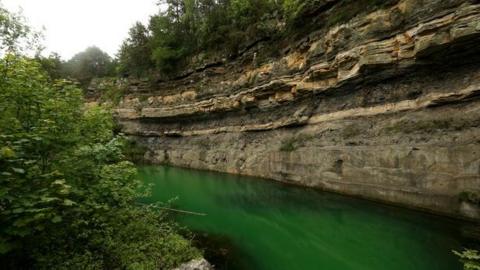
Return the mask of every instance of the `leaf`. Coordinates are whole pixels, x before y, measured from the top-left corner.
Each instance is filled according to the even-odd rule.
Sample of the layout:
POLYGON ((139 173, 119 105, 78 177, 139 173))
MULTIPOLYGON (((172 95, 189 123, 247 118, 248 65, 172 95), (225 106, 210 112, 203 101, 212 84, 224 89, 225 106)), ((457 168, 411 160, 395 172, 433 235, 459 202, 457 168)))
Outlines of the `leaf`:
MULTIPOLYGON (((13 223, 13 225, 18 228, 26 227, 26 225, 30 223, 31 221, 32 223, 32 219, 30 218, 21 218, 17 220, 13 223)), ((26 229, 19 229, 21 230, 16 230, 16 232, 24 232, 22 231, 26 229)))
POLYGON ((43 196, 40 198, 41 202, 49 203, 51 202, 60 200, 59 198, 53 197, 49 197, 43 196))
POLYGON ((66 199, 63 201, 63 205, 67 206, 71 206, 75 204, 77 204, 73 201, 68 199, 66 199))
POLYGON ((58 216, 56 216, 50 220, 54 223, 60 223, 62 221, 62 217, 58 216))
POLYGON ((9 189, 7 188, 0 188, 0 197, 2 197, 6 195, 7 194, 8 194, 9 189))
POLYGON ((15 152, 9 147, 2 147, 0 150, 0 157, 7 158, 11 158, 15 156, 15 152))
POLYGON ((12 248, 12 246, 7 242, 3 239, 0 238, 0 254, 3 254, 1 255, 8 253, 12 248))
POLYGON ((21 174, 25 174, 25 170, 21 168, 12 168, 12 170, 16 173, 21 174))
POLYGON ((45 215, 45 213, 39 213, 35 215, 34 218, 36 220, 44 219, 45 215))
POLYGON ((33 160, 29 160, 25 161, 26 166, 27 165, 31 165, 37 163, 37 161, 33 160))
POLYGON ((57 185, 61 186, 65 185, 66 181, 65 183, 65 180, 61 179, 63 180, 55 180, 54 183, 53 181, 51 185, 57 185))
POLYGON ((12 213, 17 214, 25 212, 25 209, 23 208, 17 208, 13 210, 12 213))
POLYGON ((45 226, 43 225, 39 225, 35 226, 35 229, 39 231, 43 231, 45 228, 45 226))

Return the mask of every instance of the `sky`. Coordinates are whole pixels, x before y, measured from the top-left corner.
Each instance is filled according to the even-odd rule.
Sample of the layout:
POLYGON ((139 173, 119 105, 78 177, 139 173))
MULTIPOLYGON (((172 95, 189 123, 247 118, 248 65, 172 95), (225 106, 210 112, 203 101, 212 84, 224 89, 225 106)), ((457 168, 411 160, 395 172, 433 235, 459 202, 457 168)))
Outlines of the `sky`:
POLYGON ((82 51, 88 47, 95 45, 113 57, 117 52, 123 40, 128 37, 128 30, 137 20, 147 24, 150 16, 158 12, 158 8, 156 4, 157 0, 0 0, 4 7, 13 13, 23 9, 22 13, 30 25, 39 31, 45 26, 43 44, 46 48, 44 54, 48 55, 52 51, 60 54, 64 60, 68 60, 75 54, 82 51))

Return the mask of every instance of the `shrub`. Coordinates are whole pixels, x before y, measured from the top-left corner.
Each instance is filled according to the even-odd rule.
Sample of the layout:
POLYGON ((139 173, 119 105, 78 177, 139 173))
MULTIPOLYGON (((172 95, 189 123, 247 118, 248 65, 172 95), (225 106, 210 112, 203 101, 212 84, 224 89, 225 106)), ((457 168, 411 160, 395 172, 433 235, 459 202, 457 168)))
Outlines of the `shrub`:
POLYGON ((174 224, 162 213, 152 207, 135 204, 137 199, 145 189, 137 178, 135 166, 124 158, 125 140, 112 132, 114 126, 111 111, 103 106, 85 107, 81 89, 65 81, 51 83, 36 61, 20 56, 8 55, 0 61, 0 69, 4 75, 0 97, 0 264, 7 269, 159 269, 172 268, 183 262, 200 256, 200 252, 190 246, 190 241, 178 235, 174 224))
POLYGON ((287 152, 291 152, 295 150, 297 148, 295 144, 296 143, 296 139, 295 138, 291 138, 284 141, 283 140, 280 147, 280 151, 287 152))
POLYGON ((459 200, 462 202, 468 202, 480 206, 480 194, 477 192, 468 191, 464 191, 459 194, 459 200))
POLYGON ((298 148, 304 146, 306 142, 313 139, 313 135, 309 135, 301 134, 301 135, 284 140, 281 144, 279 150, 285 152, 290 152, 294 151, 298 148))
POLYGON ((467 270, 480 270, 480 255, 478 251, 474 250, 465 250, 461 252, 455 251, 452 252, 459 257, 461 261, 464 265, 464 269, 467 270))

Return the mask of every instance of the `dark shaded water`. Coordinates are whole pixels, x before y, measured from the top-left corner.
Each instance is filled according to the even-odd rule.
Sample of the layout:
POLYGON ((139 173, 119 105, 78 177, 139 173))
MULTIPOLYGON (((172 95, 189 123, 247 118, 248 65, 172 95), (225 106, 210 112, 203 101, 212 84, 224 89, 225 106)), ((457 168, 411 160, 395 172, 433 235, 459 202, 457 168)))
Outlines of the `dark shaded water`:
POLYGON ((166 167, 141 167, 139 176, 146 182, 154 184, 153 197, 144 200, 148 202, 165 202, 173 198, 177 198, 172 207, 206 214, 206 216, 186 215, 178 214, 178 222, 191 230, 203 232, 228 239, 234 248, 227 269, 304 270, 314 269, 337 270, 361 269, 370 270, 442 270, 463 269, 451 250, 461 248, 460 224, 452 220, 399 208, 385 206, 367 201, 256 179, 231 175, 166 167))

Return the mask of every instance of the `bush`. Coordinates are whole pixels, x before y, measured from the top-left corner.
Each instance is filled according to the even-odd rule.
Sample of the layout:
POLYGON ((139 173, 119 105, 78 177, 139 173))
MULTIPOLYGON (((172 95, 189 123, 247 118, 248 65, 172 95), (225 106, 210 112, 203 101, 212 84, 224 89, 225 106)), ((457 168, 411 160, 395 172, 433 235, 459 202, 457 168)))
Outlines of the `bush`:
POLYGON ((285 152, 291 152, 295 150, 300 147, 304 146, 306 142, 313 139, 313 135, 308 135, 302 134, 298 136, 290 138, 283 141, 282 142, 279 150, 285 152))
POLYGON ((165 215, 153 207, 137 205, 136 201, 145 189, 137 178, 135 166, 124 158, 125 139, 114 134, 112 130, 114 126, 111 111, 107 108, 99 106, 85 108, 81 89, 65 81, 51 82, 35 60, 15 55, 7 55, 0 62, 2 92, 0 96, 0 264, 7 269, 168 269, 201 255, 199 251, 191 247, 190 241, 178 235, 176 227, 165 215))
POLYGON ((285 152, 291 152, 295 150, 297 148, 295 144, 296 143, 296 139, 295 138, 291 138, 284 141, 282 141, 281 145, 279 150, 285 152))
POLYGON ((127 140, 125 150, 124 152, 127 159, 137 164, 140 163, 144 162, 144 156, 148 149, 146 146, 140 144, 133 140, 127 140))
POLYGON ((480 255, 478 251, 474 250, 465 250, 461 252, 453 251, 453 253, 459 257, 461 261, 464 265, 464 269, 467 270, 480 270, 480 255))
POLYGON ((480 206, 480 195, 478 192, 464 191, 459 194, 459 198, 460 202, 466 202, 474 204, 480 206))

